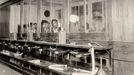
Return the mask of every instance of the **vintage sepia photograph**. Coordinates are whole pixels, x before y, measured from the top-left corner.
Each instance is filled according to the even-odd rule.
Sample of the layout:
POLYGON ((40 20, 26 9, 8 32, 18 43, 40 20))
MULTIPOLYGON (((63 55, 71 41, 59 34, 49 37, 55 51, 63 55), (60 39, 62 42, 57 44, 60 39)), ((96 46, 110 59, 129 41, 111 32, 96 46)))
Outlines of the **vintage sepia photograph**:
POLYGON ((134 75, 134 26, 134 0, 0 0, 0 75, 134 75))

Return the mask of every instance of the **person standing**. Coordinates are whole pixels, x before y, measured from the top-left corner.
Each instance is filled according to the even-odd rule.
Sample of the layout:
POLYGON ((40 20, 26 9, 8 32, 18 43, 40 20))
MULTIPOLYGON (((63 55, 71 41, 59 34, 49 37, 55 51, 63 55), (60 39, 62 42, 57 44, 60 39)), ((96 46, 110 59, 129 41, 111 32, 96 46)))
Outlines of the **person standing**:
POLYGON ((51 32, 56 33, 60 32, 61 30, 60 24, 59 26, 57 19, 56 21, 56 19, 52 19, 51 25, 52 24, 51 32))
POLYGON ((50 31, 50 25, 48 21, 44 20, 42 20, 41 25, 42 27, 41 32, 44 33, 49 33, 50 31))

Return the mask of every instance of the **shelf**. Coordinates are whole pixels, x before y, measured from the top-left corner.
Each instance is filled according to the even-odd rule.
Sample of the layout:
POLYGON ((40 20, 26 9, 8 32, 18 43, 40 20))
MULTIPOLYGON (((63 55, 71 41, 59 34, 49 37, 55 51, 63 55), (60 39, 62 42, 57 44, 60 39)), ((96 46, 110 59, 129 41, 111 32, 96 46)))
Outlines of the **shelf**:
MULTIPOLYGON (((31 43, 41 45, 55 46, 59 47, 72 48, 76 48, 85 49, 89 49, 92 48, 88 45, 78 45, 66 44, 62 44, 49 42, 41 41, 33 41, 19 40, 11 40, 7 39, 3 41, 17 42, 27 43, 31 43)), ((93 45, 92 47, 96 50, 94 51, 98 51, 111 50, 112 48, 113 47, 103 46, 99 46, 93 45)), ((1 39, 1 41, 2 41, 2 40, 1 39)))

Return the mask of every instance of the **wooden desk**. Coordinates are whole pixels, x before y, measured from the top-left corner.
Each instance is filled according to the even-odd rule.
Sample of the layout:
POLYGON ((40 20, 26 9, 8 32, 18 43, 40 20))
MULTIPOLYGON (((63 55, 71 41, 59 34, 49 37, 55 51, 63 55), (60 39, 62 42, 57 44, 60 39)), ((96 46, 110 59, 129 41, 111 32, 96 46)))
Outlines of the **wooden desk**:
POLYGON ((38 60, 36 59, 31 57, 27 57, 23 58, 19 56, 15 57, 14 55, 13 57, 14 53, 13 52, 9 52, 9 56, 8 54, 3 54, 5 53, 0 52, 0 56, 4 55, 4 57, 7 57, 2 59, 7 61, 5 62, 8 62, 14 64, 14 65, 19 67, 23 69, 23 68, 27 68, 28 70, 32 72, 34 70, 35 75, 36 74, 39 73, 40 75, 44 75, 44 73, 49 71, 49 75, 69 75, 73 73, 74 72, 76 71, 70 71, 70 72, 58 70, 49 69, 48 66, 55 64, 57 63, 55 63, 43 60, 40 60, 40 63, 37 64, 29 62, 29 60, 38 60), (36 67, 37 68, 36 72, 34 69, 32 69, 32 67, 36 67))

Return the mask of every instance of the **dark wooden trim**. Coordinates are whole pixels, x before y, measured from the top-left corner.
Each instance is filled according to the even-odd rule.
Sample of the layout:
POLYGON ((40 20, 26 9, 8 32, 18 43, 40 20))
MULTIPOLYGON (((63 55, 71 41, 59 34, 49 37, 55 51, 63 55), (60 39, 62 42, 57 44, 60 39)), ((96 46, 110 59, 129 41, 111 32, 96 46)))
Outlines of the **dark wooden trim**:
POLYGON ((13 4, 17 3, 21 1, 24 1, 22 0, 10 0, 5 2, 1 4, 0 3, 0 8, 2 8, 13 4))

